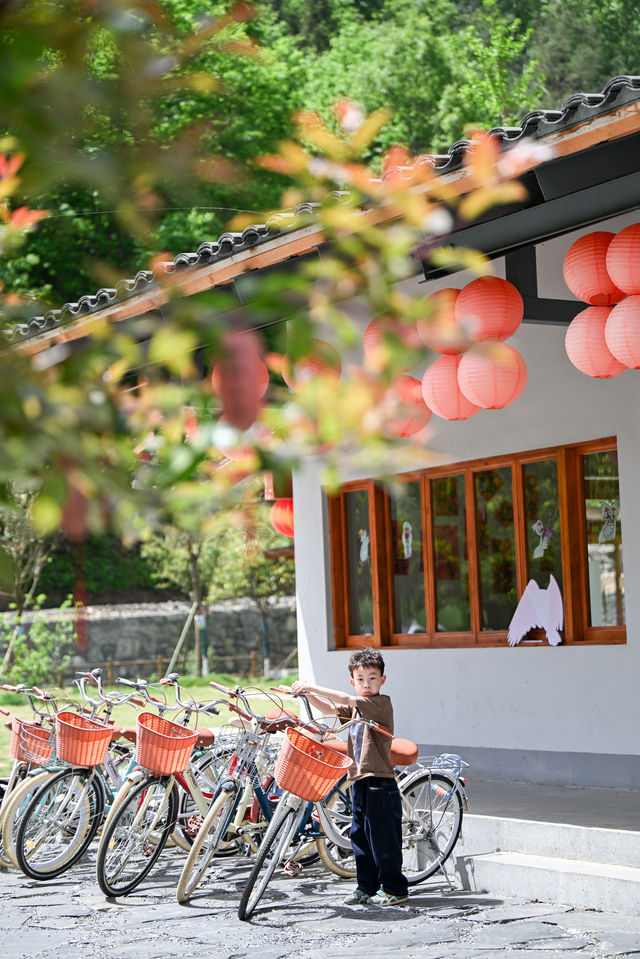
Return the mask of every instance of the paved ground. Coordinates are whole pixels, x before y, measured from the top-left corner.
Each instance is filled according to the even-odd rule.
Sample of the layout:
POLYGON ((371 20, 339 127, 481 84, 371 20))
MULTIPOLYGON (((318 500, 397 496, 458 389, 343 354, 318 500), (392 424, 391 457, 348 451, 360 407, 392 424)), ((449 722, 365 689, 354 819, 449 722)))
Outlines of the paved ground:
POLYGON ((104 899, 94 879, 92 858, 52 883, 36 883, 16 872, 0 871, 0 955, 5 959, 54 959, 62 955, 67 959, 268 959, 441 959, 504 959, 509 956, 534 959, 562 959, 640 955, 640 919, 452 890, 440 880, 414 887, 407 908, 344 907, 341 899, 354 885, 331 876, 320 866, 307 867, 299 878, 275 877, 250 923, 238 921, 235 910, 248 865, 246 861, 220 861, 211 873, 203 893, 186 906, 176 904, 174 892, 184 853, 168 849, 146 882, 128 898, 112 902, 104 899))

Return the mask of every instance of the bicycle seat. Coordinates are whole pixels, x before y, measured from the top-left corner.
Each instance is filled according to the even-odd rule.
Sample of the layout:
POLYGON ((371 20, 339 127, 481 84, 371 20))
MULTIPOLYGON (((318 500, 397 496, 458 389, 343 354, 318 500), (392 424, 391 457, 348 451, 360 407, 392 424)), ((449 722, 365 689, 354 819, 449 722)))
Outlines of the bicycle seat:
POLYGON ((265 720, 261 724, 261 730, 270 733, 282 731, 289 727, 298 725, 299 719, 295 713, 279 708, 275 708, 268 711, 265 716, 265 720))
POLYGON ((198 737, 196 741, 196 745, 205 748, 212 746, 214 742, 215 736, 214 730, 204 727, 197 726, 196 730, 198 737))
MULTIPOLYGON (((398 738, 394 737, 391 744, 390 761, 395 766, 409 766, 415 763, 418 757, 418 746, 412 741, 405 738, 398 738)), ((339 739, 326 740, 325 744, 339 752, 345 754, 347 753, 347 742, 339 739)))
POLYGON ((128 727, 121 727, 120 735, 125 739, 133 743, 137 742, 136 741, 136 726, 132 726, 128 727))

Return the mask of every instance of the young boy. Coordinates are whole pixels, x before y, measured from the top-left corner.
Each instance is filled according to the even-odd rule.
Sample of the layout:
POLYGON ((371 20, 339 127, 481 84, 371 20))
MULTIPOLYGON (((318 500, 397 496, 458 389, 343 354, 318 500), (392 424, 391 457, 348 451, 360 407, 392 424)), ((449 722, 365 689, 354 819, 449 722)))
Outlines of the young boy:
MULTIPOLYGON (((404 904, 408 899, 408 885, 402 870, 402 813, 400 797, 390 756, 391 738, 359 724, 350 727, 348 748, 352 763, 348 773, 352 783, 352 825, 350 835, 355 858, 358 884, 356 890, 345 899, 345 903, 351 905, 373 904, 383 906, 404 904)), ((383 658, 378 650, 365 648, 355 652, 349 661, 350 681, 355 691, 355 695, 302 682, 293 683, 293 693, 304 693, 312 705, 325 712, 334 712, 343 722, 358 716, 375 722, 393 732, 393 711, 390 698, 379 693, 385 681, 383 658)))

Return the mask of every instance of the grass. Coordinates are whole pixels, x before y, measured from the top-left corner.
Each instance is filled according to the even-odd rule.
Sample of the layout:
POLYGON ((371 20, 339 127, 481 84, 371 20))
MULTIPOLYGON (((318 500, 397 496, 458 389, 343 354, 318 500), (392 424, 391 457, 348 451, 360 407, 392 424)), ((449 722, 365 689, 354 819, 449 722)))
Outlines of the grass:
MULTIPOLYGON (((262 714, 281 702, 289 709, 297 711, 297 705, 290 700, 279 699, 278 695, 269 691, 270 686, 283 684, 290 685, 297 676, 293 675, 277 680, 268 680, 261 677, 251 679, 225 674, 212 674, 206 677, 181 677, 181 700, 192 699, 197 702, 205 703, 224 698, 222 694, 218 694, 209 684, 210 679, 231 688, 239 685, 246 689, 253 709, 262 714)), ((0 691, 0 708, 23 720, 32 720, 32 710, 24 695, 0 691)), ((0 725, 0 777, 7 777, 13 761, 9 752, 11 732, 4 724, 10 717, 3 715, 0 725)), ((113 710, 112 717, 119 725, 134 725, 138 708, 130 706, 120 706, 113 710)), ((235 715, 227 708, 221 708, 220 716, 201 717, 200 725, 215 727, 228 722, 235 715)), ((78 702, 80 698, 76 686, 50 690, 53 694, 63 700, 78 702)), ((174 701, 172 691, 167 687, 167 698, 170 703, 174 701)), ((122 692, 123 686, 105 687, 122 692)), ((158 695, 157 688, 152 694, 158 695)))

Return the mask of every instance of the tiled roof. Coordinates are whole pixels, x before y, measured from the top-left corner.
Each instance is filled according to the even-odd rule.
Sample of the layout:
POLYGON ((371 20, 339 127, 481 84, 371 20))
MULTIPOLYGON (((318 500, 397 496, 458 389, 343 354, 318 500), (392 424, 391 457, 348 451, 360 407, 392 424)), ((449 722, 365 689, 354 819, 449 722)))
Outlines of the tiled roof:
MULTIPOLYGON (((495 127, 489 131, 504 147, 508 147, 523 139, 539 139, 567 129, 618 109, 622 106, 640 99, 640 76, 625 75, 612 78, 606 85, 601 93, 576 93, 569 97, 558 110, 534 110, 524 116, 519 126, 509 127, 495 127)), ((472 144, 471 140, 460 140, 453 144, 445 155, 426 155, 420 159, 433 165, 438 173, 445 174, 457 170, 462 164, 465 154, 472 144)))
MULTIPOLYGON (((115 288, 102 288, 93 295, 86 295, 77 300, 0 332, 8 346, 16 345, 63 325, 71 320, 94 313, 152 288, 160 277, 187 270, 193 270, 222 261, 240 252, 248 251, 298 226, 300 217, 311 215, 318 205, 306 203, 293 210, 275 214, 264 223, 250 226, 240 233, 224 233, 215 241, 203 242, 195 252, 180 253, 171 261, 158 265, 154 271, 140 271, 133 278, 120 281, 115 288)), ((625 75, 612 78, 600 93, 576 93, 569 97, 558 110, 534 110, 524 116, 519 126, 494 128, 489 132, 506 148, 524 139, 539 139, 607 114, 640 99, 640 76, 625 75)), ((472 146, 472 140, 460 140, 453 144, 445 155, 420 155, 418 162, 431 165, 441 176, 461 169, 465 154, 472 146)))

